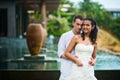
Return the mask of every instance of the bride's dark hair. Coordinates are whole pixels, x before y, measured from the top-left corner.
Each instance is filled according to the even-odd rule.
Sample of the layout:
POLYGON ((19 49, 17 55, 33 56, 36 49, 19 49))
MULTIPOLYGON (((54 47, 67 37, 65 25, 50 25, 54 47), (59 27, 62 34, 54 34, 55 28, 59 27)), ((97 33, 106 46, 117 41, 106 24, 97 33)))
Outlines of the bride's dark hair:
MULTIPOLYGON (((85 18, 84 21, 87 20, 91 21, 92 28, 93 27, 94 27, 91 32, 89 36, 91 40, 92 44, 95 44, 96 42, 98 29, 96 25, 96 23, 92 18, 88 17, 89 18, 85 18)), ((83 40, 85 40, 85 37, 84 30, 81 35, 82 35, 83 40)))

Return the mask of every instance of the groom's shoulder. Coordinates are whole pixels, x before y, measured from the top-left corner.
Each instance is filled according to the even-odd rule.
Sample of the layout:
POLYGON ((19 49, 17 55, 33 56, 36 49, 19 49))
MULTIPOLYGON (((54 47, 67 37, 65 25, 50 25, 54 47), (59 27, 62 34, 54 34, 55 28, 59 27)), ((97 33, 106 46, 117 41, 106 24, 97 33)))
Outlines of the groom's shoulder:
POLYGON ((73 31, 68 31, 64 33, 63 32, 62 36, 66 36, 71 34, 72 32, 73 31))

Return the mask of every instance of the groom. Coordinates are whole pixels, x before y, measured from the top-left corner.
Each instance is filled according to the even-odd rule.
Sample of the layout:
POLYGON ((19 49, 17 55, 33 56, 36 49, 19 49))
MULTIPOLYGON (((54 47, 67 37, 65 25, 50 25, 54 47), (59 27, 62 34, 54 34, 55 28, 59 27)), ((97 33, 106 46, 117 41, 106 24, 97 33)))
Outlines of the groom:
MULTIPOLYGON (((59 80, 64 80, 64 78, 68 76, 70 72, 69 72, 71 68, 72 63, 73 62, 69 60, 65 57, 64 52, 69 44, 69 43, 74 35, 80 34, 81 26, 84 18, 80 15, 78 15, 74 17, 72 23, 72 28, 73 26, 72 30, 69 31, 63 34, 62 35, 59 40, 58 45, 58 55, 61 59, 60 73, 60 77, 59 80)), ((75 55, 74 54, 74 49, 73 49, 71 54, 75 55)))

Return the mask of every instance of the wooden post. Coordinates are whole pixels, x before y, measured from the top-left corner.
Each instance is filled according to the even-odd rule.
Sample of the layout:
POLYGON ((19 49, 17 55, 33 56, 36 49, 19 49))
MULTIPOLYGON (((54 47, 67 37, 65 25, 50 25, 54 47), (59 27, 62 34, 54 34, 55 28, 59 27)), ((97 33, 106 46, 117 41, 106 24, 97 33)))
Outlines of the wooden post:
POLYGON ((44 0, 42 0, 41 8, 42 18, 42 23, 45 29, 46 29, 47 22, 46 11, 46 1, 44 0))

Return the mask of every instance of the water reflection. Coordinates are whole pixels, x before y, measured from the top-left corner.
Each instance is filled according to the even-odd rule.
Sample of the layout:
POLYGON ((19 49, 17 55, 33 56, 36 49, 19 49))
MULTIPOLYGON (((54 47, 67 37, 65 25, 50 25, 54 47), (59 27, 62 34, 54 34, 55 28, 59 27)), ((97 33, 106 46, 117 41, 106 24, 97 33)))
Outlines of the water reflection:
MULTIPOLYGON (((0 54, 1 52, 0 57, 0 69, 43 69, 41 70, 46 69, 59 69, 59 65, 58 67, 59 64, 57 64, 58 62, 57 63, 56 51, 54 49, 54 47, 49 46, 49 44, 46 46, 45 44, 41 50, 40 54, 37 57, 40 55, 41 57, 42 55, 45 56, 45 59, 27 59, 26 60, 25 55, 30 55, 27 47, 26 41, 25 39, 21 39, 7 38, 0 38, 0 54)), ((56 46, 55 48, 56 50, 56 46)))
MULTIPOLYGON (((48 43, 46 43, 41 50, 40 55, 45 55, 46 58, 43 60, 24 60, 24 56, 27 55, 29 55, 29 52, 26 44, 26 40, 25 39, 21 39, 7 38, 0 38, 0 69, 43 69, 41 70, 46 69, 60 69, 60 60, 57 56, 57 44, 52 45, 48 43)), ((97 54, 97 62, 95 66, 95 69, 97 70, 114 69, 118 69, 116 70, 120 69, 120 57, 118 56, 112 55, 107 53, 99 52, 97 54)))
POLYGON ((113 55, 108 53, 100 52, 98 52, 97 55, 97 60, 96 64, 95 69, 99 69, 100 71, 100 69, 105 70, 116 70, 114 69, 119 70, 120 68, 120 56, 113 55))

